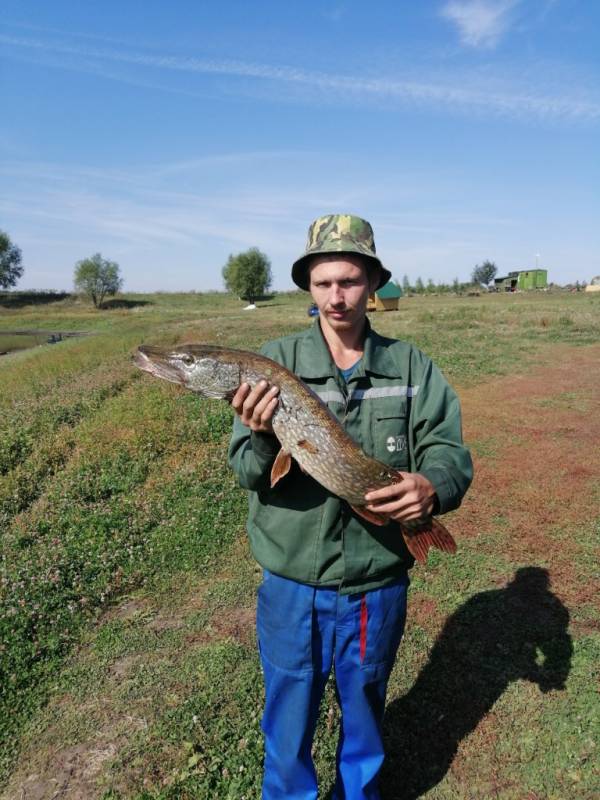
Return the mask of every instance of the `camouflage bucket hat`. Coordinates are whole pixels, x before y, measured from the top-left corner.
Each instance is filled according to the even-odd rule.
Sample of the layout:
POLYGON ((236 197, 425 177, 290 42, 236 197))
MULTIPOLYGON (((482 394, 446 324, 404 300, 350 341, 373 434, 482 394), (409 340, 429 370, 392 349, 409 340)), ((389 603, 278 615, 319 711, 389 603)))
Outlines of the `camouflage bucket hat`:
POLYGON ((299 287, 305 290, 309 289, 308 265, 313 256, 324 254, 341 253, 350 253, 362 256, 369 270, 378 269, 380 274, 380 280, 376 288, 380 288, 390 280, 391 272, 385 268, 376 255, 373 231, 370 224, 365 220, 357 216, 336 214, 323 216, 315 220, 309 228, 307 243, 304 255, 294 262, 292 269, 292 278, 299 287))

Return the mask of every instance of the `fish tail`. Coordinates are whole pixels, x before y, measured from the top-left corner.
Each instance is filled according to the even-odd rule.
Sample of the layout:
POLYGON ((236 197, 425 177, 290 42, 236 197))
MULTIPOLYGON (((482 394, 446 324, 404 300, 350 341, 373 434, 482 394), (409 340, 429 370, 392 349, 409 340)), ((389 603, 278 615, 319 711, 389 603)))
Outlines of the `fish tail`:
POLYGON ((425 563, 430 548, 434 547, 444 552, 455 554, 457 548, 456 543, 452 536, 448 531, 438 520, 432 518, 423 523, 411 530, 408 526, 402 525, 402 533, 406 544, 409 551, 419 563, 425 563))

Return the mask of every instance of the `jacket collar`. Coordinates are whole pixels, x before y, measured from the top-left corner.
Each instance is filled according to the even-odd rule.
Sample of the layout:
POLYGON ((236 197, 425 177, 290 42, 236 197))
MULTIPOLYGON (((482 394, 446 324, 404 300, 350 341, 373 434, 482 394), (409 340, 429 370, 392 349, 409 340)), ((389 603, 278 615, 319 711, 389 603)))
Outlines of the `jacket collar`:
POLYGON ((302 339, 296 369, 297 374, 302 378, 314 379, 318 378, 337 377, 337 368, 334 363, 327 345, 322 334, 318 317, 302 339))
MULTIPOLYGON (((337 378, 338 369, 333 360, 324 338, 317 318, 302 340, 299 353, 296 370, 299 377, 311 379, 331 377, 337 378)), ((367 317, 366 322, 364 352, 359 368, 355 374, 357 378, 372 374, 399 379, 398 365, 389 351, 390 340, 381 336, 373 330, 367 317)))

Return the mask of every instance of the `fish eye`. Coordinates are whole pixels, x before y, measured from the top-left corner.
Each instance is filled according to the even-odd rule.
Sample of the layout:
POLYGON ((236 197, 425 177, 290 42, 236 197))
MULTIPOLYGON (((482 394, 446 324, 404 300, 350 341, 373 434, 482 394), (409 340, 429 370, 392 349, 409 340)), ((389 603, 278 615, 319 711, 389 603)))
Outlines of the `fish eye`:
POLYGON ((193 356, 188 354, 186 354, 181 357, 182 362, 187 366, 192 366, 195 362, 195 360, 193 356))

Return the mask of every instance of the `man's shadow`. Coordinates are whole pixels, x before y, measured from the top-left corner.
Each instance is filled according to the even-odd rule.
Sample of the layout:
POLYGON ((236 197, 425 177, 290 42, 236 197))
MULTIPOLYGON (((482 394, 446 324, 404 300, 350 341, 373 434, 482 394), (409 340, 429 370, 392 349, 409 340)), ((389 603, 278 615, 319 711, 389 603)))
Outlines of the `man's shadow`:
POLYGON ((573 651, 571 639, 567 631, 569 616, 567 609, 551 591, 548 571, 537 566, 518 569, 514 578, 504 589, 487 591, 475 595, 449 617, 431 652, 428 662, 407 694, 390 704, 387 711, 384 726, 387 755, 381 778, 381 796, 387 800, 412 800, 419 797, 440 782, 448 771, 462 739, 474 730, 512 681, 523 679, 537 683, 542 692, 564 689, 573 651))

